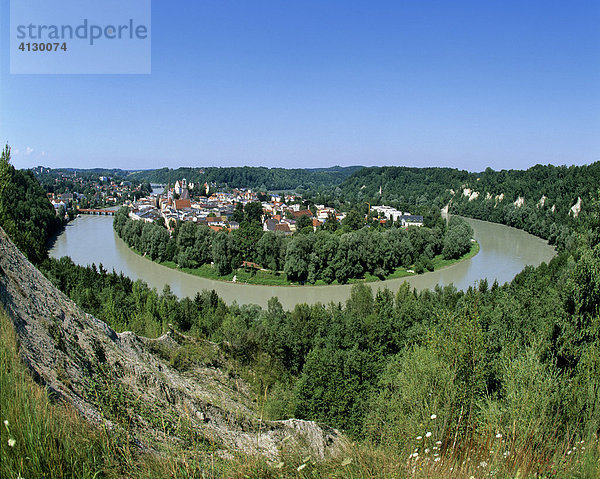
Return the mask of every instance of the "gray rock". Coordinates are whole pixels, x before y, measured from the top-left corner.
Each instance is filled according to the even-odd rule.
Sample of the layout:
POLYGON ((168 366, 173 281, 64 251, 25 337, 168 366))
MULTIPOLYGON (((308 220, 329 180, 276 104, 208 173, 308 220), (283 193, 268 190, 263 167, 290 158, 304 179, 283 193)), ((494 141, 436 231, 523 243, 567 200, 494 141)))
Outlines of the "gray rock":
MULTIPOLYGON (((180 334, 172 331, 156 339, 148 339, 129 332, 117 333, 103 322, 86 313, 56 288, 27 260, 0 228, 0 303, 13 322, 18 338, 21 356, 37 382, 45 386, 56 399, 71 403, 87 420, 116 429, 126 429, 133 437, 133 442, 145 449, 167 451, 171 445, 185 446, 194 442, 189 438, 200 437, 228 453, 262 454, 271 460, 276 460, 284 449, 309 455, 317 460, 339 455, 346 441, 338 431, 312 422, 293 419, 282 421, 262 421, 246 385, 238 378, 231 378, 215 367, 199 366, 183 374, 173 368, 155 351, 179 348, 180 334)), ((206 346, 218 349, 216 345, 206 342, 206 346)))

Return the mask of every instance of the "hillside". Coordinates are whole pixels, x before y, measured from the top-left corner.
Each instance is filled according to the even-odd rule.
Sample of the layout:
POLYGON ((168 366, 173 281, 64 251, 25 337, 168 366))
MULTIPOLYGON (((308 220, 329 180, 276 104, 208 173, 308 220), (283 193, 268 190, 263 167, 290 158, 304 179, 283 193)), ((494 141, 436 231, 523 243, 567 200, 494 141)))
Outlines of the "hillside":
POLYGON ((361 166, 305 169, 300 168, 292 169, 280 168, 246 167, 230 167, 226 168, 216 167, 199 168, 195 167, 182 167, 175 169, 164 168, 155 170, 143 170, 131 174, 129 178, 139 181, 148 181, 154 183, 173 183, 177 180, 184 178, 191 182, 209 183, 214 182, 220 187, 222 186, 256 188, 263 190, 294 190, 299 187, 308 188, 317 188, 323 186, 330 186, 339 184, 352 174, 362 168, 361 166))
POLYGON ((505 170, 495 171, 489 168, 482 172, 475 172, 446 168, 370 167, 356 172, 342 183, 331 195, 332 201, 345 202, 352 204, 389 204, 410 208, 433 204, 439 208, 448 207, 450 213, 506 224, 521 229, 548 240, 562 248, 573 242, 572 231, 588 221, 594 210, 593 198, 597 197, 600 180, 600 161, 581 166, 569 166, 537 165, 526 170, 505 170))
POLYGON ((217 351, 209 341, 202 344, 211 360, 182 374, 164 359, 164 352, 184 347, 190 341, 178 333, 170 332, 154 340, 143 338, 129 332, 117 333, 101 321, 86 313, 60 292, 38 271, 29 262, 0 228, 0 298, 2 306, 13 322, 20 348, 20 354, 38 383, 45 385, 52 395, 71 404, 88 420, 115 430, 126 430, 138 447, 159 451, 190 445, 200 437, 215 450, 262 454, 271 459, 277 458, 285 446, 321 459, 337 454, 343 441, 337 431, 319 426, 314 422, 297 420, 263 421, 248 392, 248 388, 240 378, 226 374, 213 364, 219 362, 217 351))

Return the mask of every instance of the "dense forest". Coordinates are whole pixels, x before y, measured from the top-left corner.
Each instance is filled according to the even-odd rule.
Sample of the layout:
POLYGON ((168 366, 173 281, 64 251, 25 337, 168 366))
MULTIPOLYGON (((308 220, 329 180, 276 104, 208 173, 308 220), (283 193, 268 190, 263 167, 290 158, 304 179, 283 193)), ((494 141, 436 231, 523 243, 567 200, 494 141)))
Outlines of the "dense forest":
POLYGON ((299 168, 295 169, 252 167, 245 166, 224 168, 218 167, 195 168, 189 167, 183 167, 175 169, 164 168, 156 170, 145 170, 133 173, 129 177, 129 179, 163 184, 172 183, 185 177, 188 182, 201 183, 215 183, 219 186, 242 187, 257 189, 262 191, 271 190, 295 190, 299 187, 308 188, 336 185, 342 182, 353 173, 363 167, 358 166, 305 169, 299 168))
POLYGON ((314 283, 321 280, 328 284, 337 281, 340 285, 369 274, 383 279, 401 267, 405 269, 414 266, 416 273, 434 269, 434 258, 439 255, 445 259, 456 259, 471 251, 472 228, 464 221, 454 216, 447 226, 439 214, 431 220, 431 227, 411 227, 407 229, 394 226, 386 228, 364 227, 364 219, 356 212, 347 216, 339 227, 334 219, 315 232, 307 215, 300 217, 297 233, 292 236, 262 230, 260 203, 248 203, 244 208, 240 228, 229 233, 225 231, 215 232, 207 226, 188 221, 179 223, 170 235, 162 221, 151 223, 128 219, 129 208, 123 208, 115 215, 114 230, 130 247, 154 260, 161 262, 171 261, 184 268, 194 268, 213 263, 218 275, 226 275, 239 268, 243 261, 254 262, 274 272, 284 272, 289 282, 314 283), (302 220, 307 220, 307 225, 302 227, 302 220))
POLYGON ((574 229, 588 222, 586 217, 593 214, 593 201, 600 183, 600 161, 585 166, 569 166, 537 165, 526 170, 507 170, 495 171, 490 168, 480 173, 471 173, 463 170, 440 168, 376 167, 359 170, 336 188, 323 190, 315 199, 331 205, 362 203, 401 205, 434 205, 440 208, 449 204, 449 212, 457 214, 501 223, 516 227, 548 240, 561 248, 571 247, 574 240, 574 229), (576 215, 571 210, 581 197, 581 211, 576 215))
POLYGON ((46 242, 61 227, 62 222, 56 214, 43 189, 31 171, 24 171, 16 170, 10 163, 10 148, 7 144, 2 152, 0 159, 0 225, 24 254, 34 263, 38 263, 47 257, 46 242))
MULTIPOLYGON (((566 213, 554 216, 557 227, 566 229, 569 241, 563 242, 558 256, 548 264, 525 268, 512 282, 501 286, 483 281, 463 292, 450 286, 417 293, 405 285, 395 294, 383 289, 374 293, 364 284, 355 285, 346 303, 299 305, 289 312, 273 297, 265 310, 253 305, 226 305, 214 291, 198 293, 194 298, 177 299, 166 286, 162 293, 99 266, 79 267, 68 258, 44 260, 39 267, 53 283, 86 310, 120 331, 128 329, 154 338, 172 327, 184 333, 214 341, 252 376, 257 399, 264 398, 264 417, 273 419, 294 417, 318 420, 346 431, 354 440, 396 455, 398 462, 405 463, 408 454, 430 454, 432 458, 452 452, 467 461, 474 448, 494 450, 507 461, 518 461, 523 453, 536 457, 537 470, 549 478, 555 465, 549 461, 560 450, 571 455, 579 441, 597 441, 600 428, 600 192, 587 189, 569 188, 550 202, 567 206, 577 194, 584 200, 584 210, 575 220, 566 213)), ((21 177, 3 163, 2 188, 0 225, 17 241, 52 223, 22 222, 16 231, 15 192, 43 204, 43 190, 32 183, 20 183, 21 177)), ((172 366, 184 371, 193 364, 214 361, 191 347, 170 358, 172 366)), ((508 184, 497 184, 498 191, 510 191, 508 184)), ((506 173, 511 182, 522 174, 506 173)), ((525 195, 543 192, 532 187, 525 195)), ((542 190, 550 198, 552 190, 542 190)))

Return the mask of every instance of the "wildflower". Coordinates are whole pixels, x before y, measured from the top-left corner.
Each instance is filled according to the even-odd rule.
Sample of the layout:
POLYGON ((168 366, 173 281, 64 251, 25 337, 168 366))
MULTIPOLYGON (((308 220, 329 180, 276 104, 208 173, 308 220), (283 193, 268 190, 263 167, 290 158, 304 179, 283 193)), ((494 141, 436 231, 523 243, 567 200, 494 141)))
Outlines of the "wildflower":
POLYGON ((432 433, 431 432, 427 432, 425 436, 427 437, 425 438, 427 438, 431 437, 432 433))
POLYGON ((503 437, 501 433, 497 433, 496 435, 496 439, 497 438, 499 439, 503 437))
POLYGON ((4 420, 3 422, 6 427, 10 426, 9 425, 9 421, 8 420, 4 420))
POLYGON ((418 458, 419 453, 417 452, 415 452, 411 455, 416 458, 417 456, 418 458))
POLYGON ((415 438, 419 441, 422 440, 422 436, 417 436, 417 438, 415 438))
POLYGON ((431 416, 431 420, 435 420, 437 417, 437 415, 436 414, 432 414, 431 416))
POLYGON ((426 448, 425 451, 426 454, 430 452, 430 449, 428 448, 426 448))
POLYGON ((505 451, 503 454, 503 455, 505 458, 509 456, 510 454, 510 452, 509 451, 505 451))
POLYGON ((484 461, 480 462, 479 466, 483 468, 487 467, 488 463, 484 461))
POLYGON ((437 457, 433 460, 436 462, 440 461, 442 459, 439 457, 437 457))
POLYGON ((439 441, 439 439, 436 443, 436 445, 441 446, 442 445, 442 441, 439 441))
POLYGON ((16 440, 13 438, 9 438, 8 441, 8 446, 10 447, 14 447, 16 443, 16 440))
POLYGON ((307 464, 305 463, 303 464, 301 464, 297 469, 298 473, 299 472, 305 468, 307 464))
POLYGON ((567 453, 567 455, 570 455, 572 452, 572 450, 569 450, 567 453))

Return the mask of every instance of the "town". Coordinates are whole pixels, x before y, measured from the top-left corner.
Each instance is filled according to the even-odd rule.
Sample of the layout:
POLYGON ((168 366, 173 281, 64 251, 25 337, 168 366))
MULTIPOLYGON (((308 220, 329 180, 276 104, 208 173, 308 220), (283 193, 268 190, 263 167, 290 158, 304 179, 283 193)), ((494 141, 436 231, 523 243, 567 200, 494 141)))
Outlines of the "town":
MULTIPOLYGON (((239 189, 235 188, 228 192, 219 191, 211 193, 211 185, 205 184, 199 188, 196 184, 187 182, 185 178, 176 182, 172 188, 168 185, 161 193, 152 193, 135 201, 128 201, 124 203, 131 208, 129 218, 148 222, 163 221, 170 231, 179 221, 190 221, 208 226, 214 231, 239 229, 240 225, 235 219, 235 208, 254 202, 260 202, 262 206, 263 230, 291 234, 304 227, 311 225, 314 231, 328 222, 341 223, 348 214, 320 204, 305 205, 299 196, 290 193, 281 195, 258 192, 243 188, 239 189), (193 195, 192 192, 199 190, 205 195, 193 195)), ((369 213, 382 224, 390 222, 403 227, 416 226, 423 226, 423 216, 399 211, 389 206, 372 206, 369 213)))

